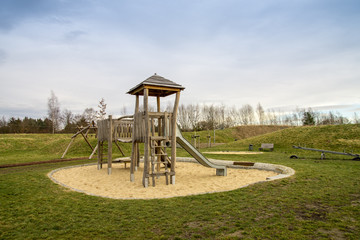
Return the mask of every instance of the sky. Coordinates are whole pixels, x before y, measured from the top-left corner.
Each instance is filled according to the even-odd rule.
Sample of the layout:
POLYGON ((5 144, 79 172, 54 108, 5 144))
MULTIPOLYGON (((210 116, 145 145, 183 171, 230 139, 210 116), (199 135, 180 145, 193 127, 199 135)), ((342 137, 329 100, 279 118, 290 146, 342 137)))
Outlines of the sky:
MULTIPOLYGON (((125 93, 131 88, 156 73, 185 87, 180 98, 180 104, 210 104, 240 107, 246 103, 255 107, 259 102, 266 109, 278 109, 285 111, 297 108, 311 108, 321 111, 337 111, 349 117, 360 110, 360 1, 352 0, 155 0, 0 0, 0 117, 23 117, 42 118, 47 116, 47 103, 52 90, 58 98, 62 110, 67 109, 75 113, 81 113, 90 106, 96 110, 101 97, 105 99, 108 114, 120 116, 125 107, 128 115, 133 113, 135 97, 125 93)), ((171 97, 163 104, 173 103, 171 97)))

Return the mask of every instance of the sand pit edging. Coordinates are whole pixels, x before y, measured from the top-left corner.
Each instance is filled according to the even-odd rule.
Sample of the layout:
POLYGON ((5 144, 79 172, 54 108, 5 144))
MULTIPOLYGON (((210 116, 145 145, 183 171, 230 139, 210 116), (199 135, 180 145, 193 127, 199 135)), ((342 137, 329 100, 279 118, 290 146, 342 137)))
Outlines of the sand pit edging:
MULTIPOLYGON (((228 168, 241 169, 255 169, 275 172, 279 174, 273 177, 269 177, 264 181, 260 181, 249 184, 236 188, 239 189, 258 183, 270 181, 284 178, 289 177, 295 174, 295 170, 289 167, 281 165, 266 163, 255 163, 254 166, 249 166, 233 165, 235 161, 222 160, 212 159, 208 159, 216 164, 228 166, 228 168)), ((72 187, 61 182, 56 179, 52 176, 55 173, 64 169, 74 168, 95 165, 98 163, 93 163, 85 164, 69 166, 56 169, 48 173, 47 175, 53 182, 71 190, 74 191, 86 194, 91 196, 107 198, 121 200, 134 200, 138 199, 149 200, 149 198, 126 198, 112 197, 94 194, 83 190, 72 187)), ((225 190, 223 191, 219 191, 205 192, 197 194, 191 194, 180 196, 171 196, 167 197, 151 198, 152 199, 160 199, 177 197, 181 197, 206 194, 224 192, 233 190, 225 190)), ((177 162, 186 162, 195 163, 199 164, 195 159, 186 157, 177 157, 177 162)), ((128 159, 127 157, 119 159, 128 159)))

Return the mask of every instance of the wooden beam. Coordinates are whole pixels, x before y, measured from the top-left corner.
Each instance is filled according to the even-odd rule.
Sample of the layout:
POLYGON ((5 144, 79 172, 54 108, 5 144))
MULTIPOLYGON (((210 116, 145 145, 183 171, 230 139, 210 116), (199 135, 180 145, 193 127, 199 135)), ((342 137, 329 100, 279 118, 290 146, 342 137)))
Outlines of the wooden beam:
MULTIPOLYGON (((159 116, 158 121, 158 135, 161 136, 162 134, 161 118, 159 116)), ((158 156, 157 159, 157 163, 158 161, 156 168, 157 168, 157 172, 160 172, 160 163, 162 159, 162 156, 158 156)), ((161 110, 160 101, 160 96, 157 96, 157 111, 159 114, 161 110)), ((158 148, 156 148, 156 154, 159 154, 161 150, 158 148)), ((158 141, 158 145, 161 145, 161 141, 158 141)))
POLYGON ((98 144, 97 144, 94 149, 90 156, 89 155, 89 159, 92 159, 93 155, 94 155, 98 148, 98 144))
POLYGON ((145 133, 144 149, 144 166, 143 181, 143 185, 144 187, 148 187, 149 181, 149 122, 148 103, 148 96, 149 90, 146 88, 144 88, 144 109, 145 117, 144 115, 145 126, 145 130, 144 135, 145 133))
POLYGON ((98 141, 98 145, 97 143, 98 149, 98 170, 102 169, 102 160, 103 146, 103 142, 99 140, 98 141))
POLYGON ((82 129, 78 126, 77 125, 78 132, 73 135, 72 138, 76 137, 78 135, 89 128, 90 128, 90 125, 82 129))
POLYGON ((170 91, 175 92, 179 92, 183 89, 169 87, 161 86, 145 85, 144 84, 144 88, 146 88, 150 90, 159 90, 170 91))
POLYGON ((65 158, 64 157, 69 149, 71 144, 72 144, 75 138, 71 138, 71 140, 64 152, 61 158, 65 158))
POLYGON ((137 153, 136 148, 137 150, 137 143, 135 142, 136 128, 139 127, 135 125, 135 117, 139 110, 139 95, 136 95, 135 109, 134 112, 134 122, 132 136, 132 150, 131 154, 130 173, 130 180, 132 183, 135 179, 135 175, 134 174, 137 164, 137 153))
MULTIPOLYGON (((83 131, 84 129, 80 131, 80 133, 84 139, 91 149, 93 151, 94 150, 87 138, 84 134, 83 131)), ((79 126, 78 129, 80 130, 79 126)))
POLYGON ((136 89, 135 89, 131 92, 129 92, 129 94, 136 95, 143 95, 144 88, 145 89, 154 90, 167 91, 172 93, 166 95, 170 95, 176 92, 179 92, 184 89, 179 88, 175 88, 162 86, 144 85, 136 89))
POLYGON ((179 104, 180 96, 180 92, 177 92, 176 95, 175 102, 173 110, 172 123, 172 129, 171 148, 171 175, 172 173, 171 178, 170 180, 171 184, 175 184, 175 173, 176 155, 176 131, 177 125, 176 127, 177 121, 176 122, 177 116, 177 112, 179 104))
POLYGON ((112 169, 111 169, 112 167, 112 136, 113 128, 112 119, 112 115, 109 115, 109 120, 108 118, 109 123, 108 128, 109 126, 108 145, 108 173, 110 176, 112 169))
POLYGON ((113 141, 115 142, 115 144, 119 150, 122 154, 124 157, 125 155, 120 146, 117 142, 117 140, 113 141))

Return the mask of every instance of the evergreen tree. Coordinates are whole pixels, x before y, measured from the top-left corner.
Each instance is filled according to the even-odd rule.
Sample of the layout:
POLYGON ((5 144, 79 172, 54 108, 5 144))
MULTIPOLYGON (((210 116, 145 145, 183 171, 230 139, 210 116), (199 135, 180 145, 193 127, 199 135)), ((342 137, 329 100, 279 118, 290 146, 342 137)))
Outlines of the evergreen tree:
POLYGON ((315 125, 315 120, 313 112, 309 109, 309 110, 304 112, 303 115, 302 121, 304 126, 311 125, 315 125))

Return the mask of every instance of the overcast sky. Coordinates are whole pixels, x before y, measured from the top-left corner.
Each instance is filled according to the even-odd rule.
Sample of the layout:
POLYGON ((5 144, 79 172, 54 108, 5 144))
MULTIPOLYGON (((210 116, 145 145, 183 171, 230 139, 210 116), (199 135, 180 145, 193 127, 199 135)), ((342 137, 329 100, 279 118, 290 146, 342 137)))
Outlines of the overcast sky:
POLYGON ((338 111, 349 116, 360 109, 360 0, 265 0, 259 1, 237 0, 0 0, 0 117, 45 117, 47 113, 47 101, 52 89, 58 98, 62 109, 68 109, 77 114, 89 107, 96 109, 101 97, 107 104, 108 114, 120 115, 123 105, 132 114, 135 97, 125 94, 128 90, 155 73, 182 85, 186 88, 181 95, 180 103, 224 104, 230 107, 248 104, 255 106, 259 102, 267 109, 275 108, 290 109, 297 107, 310 107, 324 111, 338 111))

